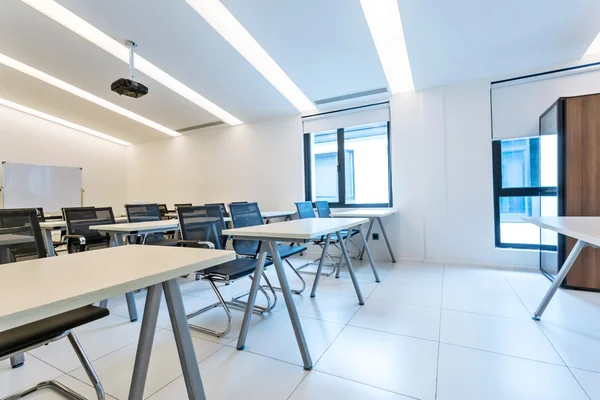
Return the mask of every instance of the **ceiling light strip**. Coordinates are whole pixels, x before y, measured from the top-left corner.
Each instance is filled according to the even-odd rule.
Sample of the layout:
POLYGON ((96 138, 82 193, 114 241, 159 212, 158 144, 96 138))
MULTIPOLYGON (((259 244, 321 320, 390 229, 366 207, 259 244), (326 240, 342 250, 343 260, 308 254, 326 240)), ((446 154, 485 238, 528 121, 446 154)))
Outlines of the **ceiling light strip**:
POLYGON ((36 69, 0 53, 0 63, 63 90, 100 106, 128 118, 161 132, 173 137, 181 136, 180 133, 166 127, 130 111, 74 86, 36 69))
MULTIPOLYGON (((125 46, 87 22, 53 0, 20 0, 74 32, 108 52, 125 63, 129 63, 129 51, 125 46)), ((241 125, 242 121, 227 112, 140 56, 136 54, 136 69, 190 101, 218 118, 231 125, 241 125)))
POLYGON ((361 5, 366 19, 382 66, 388 82, 392 94, 414 90, 414 86, 399 9, 397 0, 360 0, 361 5))
POLYGON ((286 74, 261 46, 229 11, 219 0, 186 0, 189 5, 207 22, 260 73, 300 112, 316 111, 315 106, 286 74))
POLYGON ((127 146, 131 144, 130 143, 94 130, 70 122, 21 105, 4 99, 0 98, 0 105, 52 122, 69 128, 83 132, 101 139, 109 141, 120 145, 127 146))

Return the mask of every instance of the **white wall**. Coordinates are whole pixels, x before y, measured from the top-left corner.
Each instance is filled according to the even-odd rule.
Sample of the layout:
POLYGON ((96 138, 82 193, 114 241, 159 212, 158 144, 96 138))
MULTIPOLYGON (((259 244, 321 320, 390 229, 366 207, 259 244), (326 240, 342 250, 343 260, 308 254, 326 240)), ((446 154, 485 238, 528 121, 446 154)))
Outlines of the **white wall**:
POLYGON ((88 205, 103 206, 112 206, 117 214, 122 212, 125 199, 126 187, 125 164, 126 156, 124 147, 11 109, 0 106, 0 161, 6 161, 36 164, 83 167, 84 204, 88 205))

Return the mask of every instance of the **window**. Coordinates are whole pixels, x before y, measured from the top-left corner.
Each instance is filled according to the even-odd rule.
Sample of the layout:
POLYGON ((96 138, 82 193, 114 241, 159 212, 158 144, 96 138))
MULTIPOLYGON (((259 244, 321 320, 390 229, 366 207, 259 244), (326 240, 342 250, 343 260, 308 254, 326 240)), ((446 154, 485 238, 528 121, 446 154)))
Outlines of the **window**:
POLYGON ((552 149, 546 142, 545 138, 534 137, 527 138, 493 141, 495 236, 496 247, 534 249, 556 250, 556 236, 541 237, 539 227, 523 222, 521 218, 525 216, 547 216, 556 215, 557 209, 557 189, 556 182, 546 175, 540 177, 540 170, 556 171, 556 148, 552 149), (551 167, 554 162, 554 168, 541 168, 540 163, 551 167))
POLYGON ((306 133, 304 137, 305 149, 305 166, 306 200, 313 201, 327 200, 332 206, 339 207, 349 206, 356 207, 382 207, 391 205, 391 172, 389 152, 390 145, 389 136, 389 122, 382 122, 311 133, 306 133))

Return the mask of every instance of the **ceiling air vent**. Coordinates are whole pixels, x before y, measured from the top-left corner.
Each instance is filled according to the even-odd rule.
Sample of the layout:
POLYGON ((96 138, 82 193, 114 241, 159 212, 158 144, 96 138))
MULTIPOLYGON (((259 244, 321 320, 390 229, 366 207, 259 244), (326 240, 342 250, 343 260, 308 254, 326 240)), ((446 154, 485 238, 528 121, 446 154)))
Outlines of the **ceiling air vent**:
POLYGON ((378 94, 387 93, 387 88, 383 87, 381 88, 373 89, 344 95, 328 98, 314 101, 315 105, 320 105, 354 99, 378 94))
POLYGON ((216 126, 224 124, 224 122, 222 121, 215 121, 217 122, 212 122, 204 124, 177 129, 176 131, 180 133, 183 133, 195 130, 216 126))

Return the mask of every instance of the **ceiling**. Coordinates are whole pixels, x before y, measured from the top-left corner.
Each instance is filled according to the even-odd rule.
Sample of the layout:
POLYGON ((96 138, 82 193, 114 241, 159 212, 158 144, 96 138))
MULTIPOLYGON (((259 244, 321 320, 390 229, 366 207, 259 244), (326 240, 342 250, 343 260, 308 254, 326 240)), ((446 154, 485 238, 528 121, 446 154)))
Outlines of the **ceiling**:
MULTIPOLYGON (((457 0, 450 2, 435 0, 398 0, 416 90, 470 80, 503 77, 580 58, 600 29, 600 2, 596 0, 557 0, 503 1, 457 0)), ((136 52, 217 105, 244 122, 295 115, 297 110, 259 73, 183 0, 56 0, 62 5, 118 41, 130 39, 138 44, 136 52)), ((220 0, 309 99, 313 101, 386 87, 387 82, 358 0, 220 0)), ((140 72, 136 72, 136 79, 150 87, 150 94, 140 99, 120 97, 109 90, 111 81, 128 75, 127 65, 19 0, 1 0, 0 5, 0 52, 174 130, 215 122, 217 118, 140 72)), ((0 64, 0 97, 134 143, 163 138, 163 134, 0 64)))

